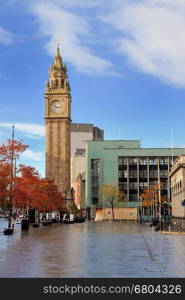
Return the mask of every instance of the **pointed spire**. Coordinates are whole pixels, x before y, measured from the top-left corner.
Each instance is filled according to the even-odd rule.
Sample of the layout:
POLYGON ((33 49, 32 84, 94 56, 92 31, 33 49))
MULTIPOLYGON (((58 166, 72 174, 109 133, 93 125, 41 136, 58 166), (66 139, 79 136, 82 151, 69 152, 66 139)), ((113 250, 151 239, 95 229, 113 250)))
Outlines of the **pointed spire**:
POLYGON ((62 58, 60 54, 60 50, 58 45, 57 48, 57 49, 54 62, 54 66, 59 69, 61 70, 62 68, 62 58))
POLYGON ((49 83, 46 83, 46 90, 60 89, 64 89, 66 91, 70 93, 70 86, 68 80, 67 68, 65 64, 63 64, 61 55, 59 45, 57 45, 56 54, 54 58, 54 63, 50 65, 49 72, 49 83))
POLYGON ((57 57, 61 57, 60 53, 60 49, 58 44, 57 46, 57 50, 56 55, 57 57))

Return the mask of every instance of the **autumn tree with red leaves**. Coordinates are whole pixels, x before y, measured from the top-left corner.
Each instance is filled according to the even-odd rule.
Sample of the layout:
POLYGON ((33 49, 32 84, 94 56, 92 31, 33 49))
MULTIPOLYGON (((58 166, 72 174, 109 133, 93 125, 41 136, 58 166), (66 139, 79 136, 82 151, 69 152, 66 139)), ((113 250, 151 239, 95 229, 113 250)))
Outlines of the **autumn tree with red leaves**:
POLYGON ((44 178, 40 180, 40 189, 42 197, 41 196, 42 200, 39 204, 39 200, 38 202, 38 206, 37 206, 39 211, 45 212, 60 211, 64 209, 62 195, 58 190, 57 186, 53 183, 53 181, 46 178, 44 178))
POLYGON ((20 165, 19 169, 20 177, 16 177, 16 183, 14 203, 15 207, 20 208, 26 210, 29 208, 33 208, 40 212, 50 212, 62 209, 62 194, 58 190, 57 186, 50 180, 45 178, 41 178, 35 168, 28 166, 20 165))
POLYGON ((13 125, 12 135, 12 139, 8 139, 7 143, 1 145, 0 148, 0 177, 0 186, 1 184, 0 196, 1 202, 3 202, 8 201, 9 215, 8 224, 8 228, 11 229, 11 222, 13 206, 13 197, 14 187, 15 171, 14 164, 19 157, 21 153, 23 153, 28 146, 23 144, 22 141, 15 141, 14 138, 14 127, 13 125))
POLYGON ((0 201, 3 202, 11 197, 10 190, 12 189, 13 191, 13 186, 15 178, 15 161, 20 158, 19 157, 21 153, 23 153, 28 146, 23 144, 22 141, 8 140, 6 144, 2 144, 0 147, 0 201))
POLYGON ((163 183, 159 183, 155 185, 149 187, 149 189, 144 191, 140 196, 142 200, 140 203, 142 207, 146 207, 146 208, 150 209, 151 214, 154 215, 155 218, 157 214, 161 215, 161 207, 163 207, 169 201, 167 196, 161 194, 161 191, 163 187, 163 183))
POLYGON ((38 173, 35 169, 35 168, 28 166, 20 165, 17 171, 18 171, 18 175, 20 175, 15 178, 14 201, 14 207, 26 210, 28 213, 28 208, 32 208, 33 206, 33 202, 36 197, 37 187, 40 181, 40 178, 38 173))
POLYGON ((7 141, 7 143, 0 145, 0 206, 5 205, 9 210, 9 228, 11 228, 11 220, 13 208, 18 209, 24 210, 28 211, 29 208, 33 208, 40 212, 44 212, 61 211, 63 208, 62 194, 58 191, 57 187, 51 180, 44 178, 40 178, 39 173, 33 167, 29 166, 20 165, 15 168, 15 163, 19 158, 21 154, 25 151, 28 146, 22 143, 22 141, 14 141, 14 131, 13 129, 12 139, 7 141))

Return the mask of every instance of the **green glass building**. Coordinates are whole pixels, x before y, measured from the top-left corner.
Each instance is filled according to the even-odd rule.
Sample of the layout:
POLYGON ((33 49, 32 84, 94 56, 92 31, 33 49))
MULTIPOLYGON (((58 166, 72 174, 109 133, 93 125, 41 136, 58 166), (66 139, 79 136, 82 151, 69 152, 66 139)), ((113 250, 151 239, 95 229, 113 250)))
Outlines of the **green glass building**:
MULTIPOLYGON (((100 207, 102 202, 101 202, 99 190, 103 184, 116 184, 126 197, 126 203, 124 203, 124 207, 139 207, 140 196, 144 190, 148 190, 150 186, 162 183, 161 195, 170 199, 170 183, 168 175, 171 166, 178 156, 185 153, 185 148, 140 148, 140 140, 115 140, 113 141, 94 141, 88 142, 87 151, 86 189, 86 206, 89 213, 96 207, 100 207)), ((147 215, 147 212, 142 212, 146 215, 147 215)))

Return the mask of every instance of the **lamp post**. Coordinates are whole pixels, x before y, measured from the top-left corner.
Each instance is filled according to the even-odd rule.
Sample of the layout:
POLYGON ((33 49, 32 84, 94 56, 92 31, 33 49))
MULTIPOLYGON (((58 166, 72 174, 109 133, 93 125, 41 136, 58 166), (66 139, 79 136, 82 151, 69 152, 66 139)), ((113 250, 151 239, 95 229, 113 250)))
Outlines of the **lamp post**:
POLYGON ((142 199, 143 198, 139 197, 139 212, 140 220, 140 224, 142 224, 142 204, 141 206, 142 199))
POLYGON ((11 147, 12 145, 11 154, 11 160, 10 164, 11 164, 10 182, 9 197, 9 201, 8 205, 9 209, 8 224, 8 228, 4 229, 4 235, 9 235, 13 234, 14 229, 12 225, 12 220, 13 202, 13 187, 14 169, 14 144, 13 146, 14 140, 14 126, 13 124, 12 130, 11 147))
POLYGON ((161 190, 160 181, 159 183, 158 192, 159 206, 159 228, 161 232, 162 226, 162 222, 161 207, 161 190))

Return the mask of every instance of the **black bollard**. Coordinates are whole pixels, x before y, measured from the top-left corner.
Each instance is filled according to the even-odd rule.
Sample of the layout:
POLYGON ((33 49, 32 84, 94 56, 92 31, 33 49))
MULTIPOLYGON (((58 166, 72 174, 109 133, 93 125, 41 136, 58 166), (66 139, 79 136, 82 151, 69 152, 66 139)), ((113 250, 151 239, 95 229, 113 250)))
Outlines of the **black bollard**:
POLYGON ((31 225, 35 228, 37 228, 41 225, 38 223, 33 223, 33 225, 31 225))
POLYGON ((4 235, 12 235, 14 231, 14 229, 12 228, 7 228, 5 229, 4 230, 4 235))
POLYGON ((29 228, 29 221, 27 219, 23 219, 21 225, 21 230, 28 230, 29 228))

